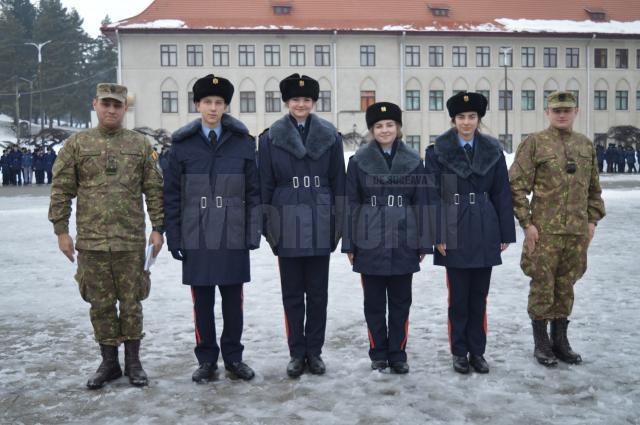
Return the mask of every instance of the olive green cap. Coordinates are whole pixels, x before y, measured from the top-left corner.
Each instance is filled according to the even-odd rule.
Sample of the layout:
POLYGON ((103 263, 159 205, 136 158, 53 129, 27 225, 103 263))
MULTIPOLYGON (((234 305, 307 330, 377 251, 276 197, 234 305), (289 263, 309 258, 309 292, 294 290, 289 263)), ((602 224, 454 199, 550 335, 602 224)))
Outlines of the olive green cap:
POLYGON ((113 99, 121 102, 126 104, 128 90, 126 86, 110 83, 98 83, 96 90, 96 97, 98 100, 105 99, 113 99))
POLYGON ((547 104, 549 109, 558 108, 570 108, 577 107, 576 99, 573 93, 566 91, 556 91, 549 94, 547 98, 547 104))

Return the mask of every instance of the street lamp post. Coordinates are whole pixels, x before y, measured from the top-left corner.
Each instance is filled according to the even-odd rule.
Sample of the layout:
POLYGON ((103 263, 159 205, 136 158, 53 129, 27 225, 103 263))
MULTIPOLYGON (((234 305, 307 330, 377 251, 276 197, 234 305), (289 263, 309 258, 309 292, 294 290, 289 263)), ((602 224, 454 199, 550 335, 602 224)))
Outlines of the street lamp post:
POLYGON ((52 41, 51 40, 41 43, 24 43, 25 45, 29 45, 33 46, 37 49, 38 53, 38 77, 39 99, 39 112, 40 116, 39 118, 41 129, 41 131, 44 127, 43 119, 42 98, 42 76, 41 72, 42 54, 42 48, 46 45, 52 41))
POLYGON ((503 47, 500 49, 503 54, 504 80, 505 80, 503 104, 505 116, 505 130, 503 144, 506 149, 508 137, 508 116, 507 99, 508 87, 507 70, 511 63, 509 59, 508 53, 512 51, 512 47, 503 47))
POLYGON ((19 79, 29 83, 30 88, 29 107, 29 138, 31 138, 32 134, 32 125, 33 103, 33 81, 22 77, 18 77, 19 79))

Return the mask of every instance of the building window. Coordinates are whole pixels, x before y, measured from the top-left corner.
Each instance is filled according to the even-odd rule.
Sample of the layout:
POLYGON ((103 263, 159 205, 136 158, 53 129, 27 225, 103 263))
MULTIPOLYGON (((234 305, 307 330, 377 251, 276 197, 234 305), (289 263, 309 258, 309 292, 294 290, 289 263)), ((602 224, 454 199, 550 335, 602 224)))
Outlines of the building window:
POLYGON ((533 47, 523 47, 521 50, 521 55, 522 67, 535 67, 535 48, 533 47))
POLYGON ((273 5, 272 7, 275 15, 289 15, 291 12, 292 7, 288 5, 273 5))
POLYGON ((289 48, 290 57, 289 62, 290 66, 305 66, 305 45, 290 45, 289 48))
POLYGON ((535 91, 533 90, 522 90, 521 94, 522 96, 521 103, 521 107, 523 111, 531 111, 535 110, 535 91))
POLYGON ((256 93, 253 91, 240 91, 240 113, 256 113, 256 93))
POLYGON ((481 47, 476 47, 476 66, 479 67, 489 67, 490 65, 490 47, 486 46, 479 46, 481 47))
POLYGON ((639 69, 640 69, 640 49, 637 49, 636 52, 636 68, 639 69))
POLYGON ((429 143, 431 144, 435 143, 435 142, 439 136, 439 135, 435 134, 437 135, 429 135, 429 143))
POLYGON ((490 97, 490 91, 488 90, 477 90, 476 92, 484 96, 487 100, 487 110, 490 110, 490 104, 491 106, 490 97))
POLYGON ((640 111, 640 90, 639 90, 637 91, 636 92, 636 111, 640 111))
POLYGON ((193 93, 194 92, 190 91, 188 93, 188 113, 198 113, 196 105, 193 100, 193 93))
POLYGON ((499 110, 512 110, 512 91, 510 90, 504 91, 506 90, 500 90, 499 93, 499 110))
POLYGON ((420 90, 406 90, 406 100, 405 102, 407 111, 420 111, 420 90))
POLYGON ((512 67, 513 65, 513 49, 510 47, 504 46, 499 48, 499 66, 502 67, 506 66, 508 67, 512 67))
POLYGON ((255 45, 239 45, 239 66, 255 66, 255 45))
POLYGON ((279 91, 265 91, 265 112, 270 113, 277 112, 281 112, 281 99, 279 91))
POLYGON ((429 67, 443 67, 443 60, 444 50, 443 46, 429 46, 428 50, 429 52, 429 67))
POLYGON ((315 55, 315 66, 331 66, 330 53, 330 45, 317 45, 314 47, 315 55))
POLYGON ((568 90, 568 92, 572 93, 575 99, 576 103, 576 104, 579 108, 579 91, 577 90, 568 90))
POLYGON ((264 66, 280 66, 280 45, 264 45, 264 66))
POLYGON ((594 110, 607 110, 607 91, 605 90, 595 90, 594 95, 594 110))
POLYGON ((443 90, 429 90, 429 111, 443 111, 443 102, 444 94, 443 90))
POLYGON ((467 67, 467 48, 463 46, 454 46, 452 50, 452 63, 454 67, 467 67))
POLYGON ((213 45, 213 66, 229 66, 229 45, 213 45))
POLYGON ((162 113, 178 113, 178 91, 162 91, 162 113))
POLYGON ((616 91, 615 100, 616 110, 628 110, 628 91, 624 90, 624 91, 617 90, 619 91, 616 91))
POLYGON ((375 91, 362 91, 360 92, 361 102, 361 106, 360 110, 363 112, 366 112, 366 109, 371 105, 375 103, 375 91))
POLYGON ((429 8, 433 16, 440 17, 444 17, 449 16, 449 9, 446 7, 435 7, 429 6, 429 8))
POLYGON ((187 66, 203 66, 203 45, 187 45, 187 66))
POLYGON ((177 45, 161 45, 161 66, 177 66, 177 45))
POLYGON ((410 135, 406 136, 406 144, 417 152, 419 153, 420 151, 420 136, 418 135, 410 135))
POLYGON ((508 153, 512 153, 513 151, 513 143, 512 134, 500 134, 498 138, 500 143, 502 146, 504 151, 508 153))
POLYGON ((544 90, 543 93, 543 109, 545 109, 546 110, 548 106, 548 96, 556 90, 544 90))
POLYGON ((360 48, 360 66, 375 66, 375 46, 371 45, 361 45, 360 48))
POLYGON ((579 48, 567 48, 566 51, 566 67, 569 68, 578 68, 579 66, 579 48))
POLYGON ((405 46, 405 66, 410 67, 416 67, 420 66, 420 46, 415 46, 405 46))
POLYGON ((544 67, 549 68, 556 68, 557 66, 557 48, 551 48, 547 47, 543 49, 543 62, 544 67))
POLYGON ((331 112, 331 91, 328 90, 324 91, 320 90, 322 91, 319 91, 319 95, 318 100, 316 104, 316 111, 319 112, 331 112))
POLYGON ((607 49, 605 48, 597 48, 595 49, 594 50, 594 64, 595 68, 607 68, 607 49))
POLYGON ((616 49, 615 52, 616 68, 621 69, 627 69, 628 67, 628 49, 616 49))

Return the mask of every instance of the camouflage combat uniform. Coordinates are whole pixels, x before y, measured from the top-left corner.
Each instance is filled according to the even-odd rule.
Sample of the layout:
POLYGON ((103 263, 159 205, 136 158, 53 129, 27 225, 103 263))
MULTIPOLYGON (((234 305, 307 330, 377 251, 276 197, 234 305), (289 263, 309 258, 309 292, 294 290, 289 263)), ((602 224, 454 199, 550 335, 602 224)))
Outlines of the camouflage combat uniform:
POLYGON ((67 233, 72 199, 77 196, 77 232, 78 268, 76 276, 82 298, 91 304, 90 315, 96 339, 100 344, 117 346, 121 341, 142 339, 142 300, 148 296, 150 287, 149 273, 144 271, 145 221, 142 195, 145 195, 148 214, 153 226, 162 226, 164 219, 162 205, 162 178, 157 165, 157 155, 143 136, 126 128, 109 132, 101 127, 78 133, 70 137, 60 151, 54 166, 49 218, 57 235, 67 233), (115 305, 119 300, 119 316, 115 305))
POLYGON ((532 320, 567 318, 571 312, 574 298, 573 285, 586 272, 589 240, 588 224, 597 222, 605 216, 605 208, 601 195, 596 154, 593 144, 587 137, 572 131, 563 131, 550 127, 545 130, 531 135, 518 147, 514 161, 509 173, 515 215, 524 229, 532 223, 538 230, 540 236, 533 253, 528 253, 525 244, 522 251, 521 265, 523 272, 531 278, 528 312, 532 320), (575 162, 575 173, 568 172, 567 165, 575 162), (531 202, 526 198, 532 191, 533 195, 531 202))

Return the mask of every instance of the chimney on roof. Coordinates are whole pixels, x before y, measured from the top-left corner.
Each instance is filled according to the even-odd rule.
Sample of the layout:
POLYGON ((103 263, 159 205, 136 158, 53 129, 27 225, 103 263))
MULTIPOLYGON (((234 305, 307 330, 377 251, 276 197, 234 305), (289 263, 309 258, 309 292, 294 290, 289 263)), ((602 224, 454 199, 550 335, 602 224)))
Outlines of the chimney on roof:
POLYGON ((590 20, 598 22, 605 21, 606 21, 607 17, 606 16, 606 11, 602 9, 587 8, 583 9, 586 11, 589 16, 590 20))
POLYGON ((428 8, 431 12, 433 16, 438 17, 448 17, 450 9, 449 6, 443 5, 428 5, 428 8))
POLYGON ((292 7, 291 3, 283 2, 278 2, 276 3, 272 3, 272 8, 275 15, 290 15, 291 13, 292 7))

